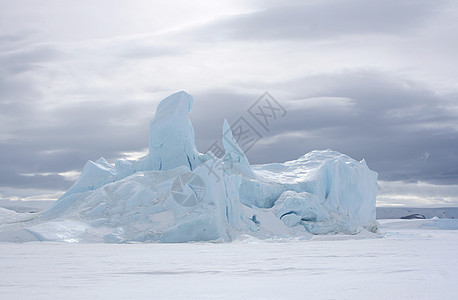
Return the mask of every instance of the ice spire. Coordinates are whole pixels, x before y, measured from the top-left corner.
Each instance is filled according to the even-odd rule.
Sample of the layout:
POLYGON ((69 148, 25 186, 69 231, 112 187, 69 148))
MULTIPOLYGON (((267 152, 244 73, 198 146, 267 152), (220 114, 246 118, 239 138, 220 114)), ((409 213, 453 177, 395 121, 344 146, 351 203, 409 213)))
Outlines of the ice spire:
POLYGON ((147 164, 149 169, 158 170, 169 170, 183 165, 189 167, 191 171, 196 168, 199 164, 198 158, 199 154, 196 148, 194 131, 189 116, 193 106, 194 98, 188 93, 181 91, 170 96, 161 101, 157 109, 154 119, 150 122, 149 145, 149 153, 147 157, 147 164))

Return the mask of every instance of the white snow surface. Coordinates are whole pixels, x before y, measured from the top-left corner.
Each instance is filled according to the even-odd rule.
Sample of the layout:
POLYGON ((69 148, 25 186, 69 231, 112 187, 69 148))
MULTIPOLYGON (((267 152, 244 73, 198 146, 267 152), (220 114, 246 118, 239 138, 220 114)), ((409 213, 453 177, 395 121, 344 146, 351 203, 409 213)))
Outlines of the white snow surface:
POLYGON ((198 153, 195 145, 194 132, 189 116, 194 100, 192 96, 184 92, 179 92, 168 97, 159 104, 155 117, 150 124, 150 153, 140 161, 118 160, 113 168, 104 158, 86 163, 79 179, 53 206, 30 220, 9 222, 0 219, 0 240, 29 241, 35 239, 42 241, 122 243, 131 242, 180 242, 203 241, 231 241, 246 234, 263 239, 275 237, 298 237, 308 239, 317 234, 355 234, 369 231, 376 232, 375 200, 377 192, 377 174, 369 169, 364 161, 358 162, 347 156, 330 150, 313 151, 296 160, 280 163, 252 166, 234 138, 227 122, 223 124, 223 145, 226 153, 221 159, 209 152, 204 154, 198 153))
MULTIPOLYGON (((104 244, 39 242, 23 243, 0 243, 0 294, 3 299, 234 299, 455 299, 458 292, 458 255, 458 231, 431 226, 439 220, 381 220, 379 239, 366 235, 316 235, 309 241, 296 238, 270 239, 261 240, 243 235, 231 243, 184 243, 178 244, 154 243, 104 244)), ((456 225, 458 220, 445 220, 456 225)))

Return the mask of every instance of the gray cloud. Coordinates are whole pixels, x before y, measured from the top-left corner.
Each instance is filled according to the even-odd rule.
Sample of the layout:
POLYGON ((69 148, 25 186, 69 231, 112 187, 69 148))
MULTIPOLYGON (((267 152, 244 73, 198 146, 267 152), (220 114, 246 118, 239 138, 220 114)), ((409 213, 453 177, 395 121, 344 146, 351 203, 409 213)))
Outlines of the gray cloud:
POLYGON ((185 50, 178 47, 171 46, 167 46, 155 44, 151 44, 147 42, 143 39, 136 39, 125 42, 127 41, 122 41, 113 45, 118 53, 120 57, 124 58, 139 59, 147 59, 166 56, 174 56, 184 54, 185 50))
MULTIPOLYGON (((125 152, 142 150, 148 146, 148 124, 160 99, 178 90, 187 89, 196 99, 191 118, 194 125, 198 149, 203 152, 216 140, 220 139, 223 119, 233 123, 243 115, 264 137, 247 153, 251 163, 279 162, 296 158, 311 150, 330 148, 347 154, 357 159, 365 158, 372 169, 378 171, 382 180, 410 182, 424 181, 441 185, 458 183, 458 117, 456 80, 454 53, 457 43, 449 33, 454 19, 453 4, 447 1, 355 1, 300 2, 261 7, 257 11, 225 17, 199 26, 189 27, 159 35, 147 33, 113 37, 113 30, 102 39, 78 41, 54 39, 50 32, 42 41, 43 28, 31 33, 18 28, 0 32, 0 186, 7 188, 65 189, 70 183, 58 173, 82 169, 85 161, 103 156, 112 162, 125 152), (288 110, 287 116, 272 123, 267 132, 246 111, 266 89, 288 110), (380 51, 366 45, 378 41, 384 46, 380 51), (441 64, 448 66, 446 74, 441 74, 441 64), (347 43, 342 38, 358 36, 347 43), (380 70, 386 59, 388 65, 380 70), (436 71, 433 79, 430 70, 436 71)), ((47 27, 59 26, 50 22, 47 27)), ((96 36, 105 36, 100 30, 96 36)))
MULTIPOLYGON (((227 90, 209 90, 194 94, 196 101, 191 116, 195 129, 199 151, 205 151, 212 142, 221 138, 222 121, 226 117, 232 124, 242 115, 263 135, 263 139, 247 154, 252 163, 262 163, 294 159, 311 150, 330 148, 347 154, 357 159, 366 159, 371 168, 379 172, 381 180, 425 181, 437 184, 454 184, 458 179, 458 154, 457 150, 458 131, 456 127, 458 120, 457 111, 449 110, 456 102, 456 95, 438 95, 415 83, 399 77, 376 71, 356 71, 337 74, 327 74, 305 77, 271 85, 274 90, 288 90, 292 96, 277 99, 288 111, 287 116, 272 123, 268 133, 254 121, 246 111, 260 95, 252 93, 234 93, 227 90)), ((7 184, 27 182, 38 185, 47 180, 58 183, 55 178, 39 176, 35 179, 20 177, 24 173, 55 173, 81 169, 86 160, 103 156, 112 161, 121 157, 123 152, 139 150, 147 147, 148 121, 154 115, 155 105, 121 101, 107 105, 107 101, 93 101, 87 103, 81 102, 56 108, 52 113, 33 117, 11 132, 16 138, 0 144, 2 174, 13 175, 7 184)), ((60 187, 67 183, 61 182, 60 187)))
POLYGON ((196 100, 191 115, 191 120, 193 124, 196 136, 196 142, 198 149, 202 152, 206 150, 214 142, 221 139, 222 128, 224 119, 234 122, 244 114, 244 110, 248 109, 250 103, 254 102, 260 95, 248 93, 239 93, 224 89, 217 90, 213 89, 199 92, 193 95, 196 100))
POLYGON ((380 192, 377 198, 377 202, 382 206, 387 205, 397 205, 406 206, 406 204, 418 207, 425 206, 456 206, 456 196, 458 192, 458 185, 438 185, 423 183, 409 183, 398 181, 392 182, 380 182, 380 192))
POLYGON ((293 5, 278 6, 251 13, 236 15, 198 27, 193 30, 182 35, 198 39, 213 41, 219 41, 239 39, 244 40, 264 40, 275 39, 279 40, 292 39, 325 39, 342 35, 365 34, 398 34, 402 32, 417 31, 419 26, 435 15, 436 11, 442 8, 447 1, 379 1, 350 0, 346 1, 322 1, 318 3, 297 3, 293 5))
POLYGON ((66 180, 64 177, 57 174, 44 175, 36 174, 24 176, 25 175, 10 174, 6 174, 2 172, 0 175, 0 187, 8 187, 29 189, 34 188, 42 189, 60 190, 64 190, 69 188, 73 183, 73 182, 66 180))
POLYGON ((37 45, 22 47, 18 49, 10 51, 5 51, 0 54, 0 63, 2 72, 8 72, 9 75, 25 72, 38 67, 36 64, 41 63, 48 61, 53 61, 57 60, 65 54, 58 49, 54 45, 44 44, 39 44, 37 45))
POLYGON ((458 139, 458 114, 455 103, 458 95, 438 95, 414 83, 408 84, 402 78, 374 71, 360 71, 301 78, 280 84, 282 88, 295 93, 294 99, 282 99, 289 110, 287 117, 273 125, 269 135, 273 136, 268 143, 262 142, 248 154, 254 163, 292 159, 311 150, 330 148, 350 155, 358 159, 366 158, 370 166, 379 172, 382 180, 426 181, 438 184, 452 184, 458 181, 457 173, 458 159, 457 143, 458 139), (325 101, 326 97, 337 97, 348 99, 346 106, 325 101), (321 105, 306 106, 308 101, 318 102, 320 98, 324 99, 321 105), (301 132, 303 137, 287 134, 292 132, 301 132), (449 107, 456 107, 453 112, 449 107), (296 104, 302 104, 303 108, 296 104))
POLYGON ((10 130, 10 137, 7 143, 0 144, 0 150, 2 154, 0 161, 5 166, 11 165, 17 167, 21 167, 23 173, 34 172, 62 172, 72 170, 80 170, 87 159, 96 159, 102 155, 111 160, 119 157, 120 153, 144 148, 147 144, 148 121, 154 114, 154 108, 147 109, 141 106, 126 102, 115 105, 106 106, 105 102, 80 103, 74 107, 69 106, 56 109, 53 113, 43 114, 35 118, 31 115, 29 120, 23 120, 23 123, 10 130))

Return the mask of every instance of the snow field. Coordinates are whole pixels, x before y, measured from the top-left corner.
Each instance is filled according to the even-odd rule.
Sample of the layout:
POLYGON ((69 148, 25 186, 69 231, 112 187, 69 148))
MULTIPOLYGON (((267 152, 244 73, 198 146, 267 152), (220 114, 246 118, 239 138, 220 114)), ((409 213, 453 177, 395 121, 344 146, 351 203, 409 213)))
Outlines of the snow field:
POLYGON ((200 243, 166 244, 156 243, 104 244, 38 242, 14 244, 10 243, 0 243, 1 293, 3 299, 54 299, 58 298, 75 299, 89 298, 190 299, 358 299, 455 299, 458 292, 458 255, 458 231, 428 226, 434 220, 382 220, 381 229, 384 233, 380 237, 355 235, 316 236, 311 240, 287 239, 261 240, 248 236, 243 236, 231 243, 200 243))

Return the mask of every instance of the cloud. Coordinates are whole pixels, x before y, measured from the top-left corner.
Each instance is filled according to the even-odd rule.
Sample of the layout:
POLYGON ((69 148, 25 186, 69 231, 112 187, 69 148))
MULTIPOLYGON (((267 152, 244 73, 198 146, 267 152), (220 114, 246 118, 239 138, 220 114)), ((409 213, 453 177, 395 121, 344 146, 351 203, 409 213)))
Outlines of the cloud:
POLYGON ((311 150, 331 148, 347 154, 358 159, 366 158, 370 166, 379 172, 382 180, 424 181, 439 184, 449 184, 457 181, 458 154, 455 146, 458 139, 458 114, 456 108, 456 95, 439 95, 414 82, 410 82, 398 76, 377 71, 357 70, 338 74, 324 74, 316 76, 300 78, 274 85, 274 89, 289 90, 289 98, 277 98, 288 111, 288 115, 272 125, 266 139, 253 148, 248 155, 252 162, 258 163, 293 159, 311 150), (299 133, 291 136, 291 132, 299 133))
POLYGON ((164 43, 160 43, 157 39, 154 39, 154 36, 150 37, 143 35, 139 37, 117 40, 111 43, 113 48, 116 49, 117 55, 122 58, 139 59, 148 59, 167 56, 174 56, 181 55, 186 53, 186 49, 178 47, 175 45, 164 45, 164 43))
POLYGON ((308 3, 296 3, 292 5, 276 6, 253 12, 233 16, 197 27, 184 35, 190 36, 194 39, 210 41, 241 40, 307 40, 335 38, 343 35, 376 34, 398 34, 402 32, 416 31, 425 22, 434 16, 436 11, 442 8, 446 1, 374 1, 352 0, 350 1, 324 1, 308 3))
MULTIPOLYGON (((222 122, 226 117, 231 124, 243 115, 265 137, 247 154, 253 164, 294 159, 310 150, 331 148, 347 154, 357 159, 365 158, 373 169, 379 172, 382 180, 424 181, 439 184, 450 184, 458 179, 456 167, 458 160, 455 144, 458 139, 457 120, 457 110, 453 110, 454 95, 438 95, 413 82, 409 82, 401 77, 377 71, 358 70, 336 74, 325 74, 294 79, 274 84, 273 89, 288 91, 288 96, 275 98, 288 110, 287 116, 273 123, 268 132, 261 128, 246 111, 261 96, 252 92, 232 92, 228 90, 208 90, 195 94, 196 102, 192 115, 199 150, 204 151, 216 140, 220 139, 222 122)), ((112 161, 121 157, 124 152, 137 151, 147 147, 148 122, 154 114, 154 104, 146 102, 115 101, 111 102, 102 99, 60 105, 35 115, 33 109, 23 122, 9 129, 10 135, 8 143, 0 143, 1 158, 0 162, 4 167, 3 172, 28 173, 62 172, 81 169, 86 160, 103 156, 112 161)), ((24 103, 24 114, 28 103, 24 103)))
POLYGON ((19 64, 19 66, 30 66, 38 62, 54 61, 59 59, 62 54, 55 46, 47 44, 39 44, 27 48, 14 50, 10 51, 6 51, 0 54, 0 62, 2 66, 2 69, 10 69, 17 68, 19 64))
POLYGON ((38 174, 26 175, 21 175, 0 173, 0 187, 10 187, 17 188, 34 189, 32 188, 43 190, 47 189, 54 190, 64 190, 69 188, 73 183, 73 182, 66 180, 63 176, 56 174, 42 175, 38 174))
MULTIPOLYGON (((264 137, 247 153, 251 163, 277 162, 294 159, 310 150, 332 148, 358 159, 365 158, 372 169, 378 171, 382 180, 388 182, 421 182, 444 185, 452 184, 458 179, 456 143, 458 128, 458 74, 456 70, 456 41, 452 38, 456 28, 457 6, 448 1, 355 1, 293 1, 287 3, 260 1, 248 8, 227 9, 225 17, 216 4, 199 25, 188 25, 198 19, 190 16, 161 16, 160 21, 149 22, 149 13, 141 12, 147 27, 138 25, 134 6, 128 22, 124 23, 102 5, 97 7, 105 15, 104 27, 97 27, 98 12, 93 9, 82 30, 66 19, 86 14, 92 3, 35 8, 9 2, 0 13, 5 24, 0 32, 0 177, 5 179, 3 185, 18 188, 27 187, 63 189, 68 183, 61 173, 81 170, 86 160, 103 156, 112 162, 126 153, 134 153, 147 148, 148 124, 160 99, 178 90, 186 90, 196 97, 192 118, 199 150, 204 151, 220 137, 224 117, 232 124, 243 115, 264 137), (286 116, 275 121, 267 132, 246 111, 266 90, 289 111, 286 116)), ((169 5, 168 15, 175 10, 169 5)))
POLYGON ((450 207, 458 205, 458 185, 454 184, 448 185, 436 185, 423 182, 411 183, 399 182, 401 181, 388 182, 380 181, 379 183, 380 191, 377 200, 377 206, 395 206, 418 207, 435 206, 450 207))

